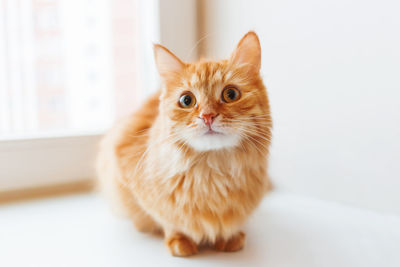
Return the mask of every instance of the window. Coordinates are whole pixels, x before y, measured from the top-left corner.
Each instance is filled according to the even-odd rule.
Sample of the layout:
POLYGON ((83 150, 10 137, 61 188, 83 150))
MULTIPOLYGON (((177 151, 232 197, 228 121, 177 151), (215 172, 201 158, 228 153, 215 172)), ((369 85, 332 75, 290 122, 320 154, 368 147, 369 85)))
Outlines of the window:
POLYGON ((0 192, 67 183, 92 178, 95 152, 100 136, 118 118, 133 111, 143 99, 158 88, 158 80, 153 60, 152 42, 161 42, 170 48, 182 58, 188 60, 196 58, 197 23, 197 0, 171 0, 167 1, 155 0, 84 0, 80 1, 60 0, 0 0, 0 192))
POLYGON ((101 134, 118 118, 134 110, 146 95, 150 94, 158 88, 157 76, 153 60, 152 42, 161 42, 169 47, 182 57, 192 51, 196 41, 196 1, 176 0, 167 1, 151 0, 147 1, 131 0, 84 0, 80 1, 60 0, 0 0, 0 192, 67 183, 92 178, 95 152, 101 134))
POLYGON ((132 111, 148 91, 139 90, 145 77, 139 72, 143 70, 139 65, 151 66, 152 61, 151 54, 147 53, 144 57, 140 52, 145 51, 141 46, 151 46, 151 41, 158 40, 156 34, 149 37, 153 40, 143 40, 146 36, 140 32, 149 31, 156 33, 156 21, 154 1, 150 1, 146 4, 133 0, 84 0, 79 2, 66 0, 0 0, 1 5, 0 48, 1 79, 0 92, 0 139, 7 139, 45 135, 74 135, 84 133, 98 133, 109 127, 114 119, 132 111), (142 25, 144 13, 147 25, 142 25), (153 12, 141 12, 150 8, 153 12))

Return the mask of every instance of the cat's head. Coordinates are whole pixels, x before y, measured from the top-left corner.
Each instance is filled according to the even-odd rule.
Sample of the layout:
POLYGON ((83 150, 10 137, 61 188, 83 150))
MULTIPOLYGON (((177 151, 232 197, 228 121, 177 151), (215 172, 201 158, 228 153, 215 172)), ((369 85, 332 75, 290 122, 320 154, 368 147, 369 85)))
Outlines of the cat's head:
POLYGON ((172 140, 183 142, 198 151, 206 151, 237 147, 243 142, 265 142, 269 137, 270 118, 269 113, 269 106, 266 91, 259 74, 261 62, 261 50, 258 36, 253 32, 249 32, 241 40, 228 60, 208 61, 203 60, 196 63, 185 63, 164 47, 160 45, 154 46, 156 64, 162 81, 162 93, 160 99, 160 112, 169 127, 172 140))

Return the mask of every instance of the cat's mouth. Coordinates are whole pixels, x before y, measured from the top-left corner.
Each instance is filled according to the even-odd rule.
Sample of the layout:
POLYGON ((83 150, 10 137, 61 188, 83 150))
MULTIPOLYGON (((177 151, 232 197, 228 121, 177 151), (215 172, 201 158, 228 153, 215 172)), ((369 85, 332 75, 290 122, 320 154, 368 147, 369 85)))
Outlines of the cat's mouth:
POLYGON ((207 135, 223 135, 223 133, 216 131, 212 129, 210 129, 204 134, 207 135))

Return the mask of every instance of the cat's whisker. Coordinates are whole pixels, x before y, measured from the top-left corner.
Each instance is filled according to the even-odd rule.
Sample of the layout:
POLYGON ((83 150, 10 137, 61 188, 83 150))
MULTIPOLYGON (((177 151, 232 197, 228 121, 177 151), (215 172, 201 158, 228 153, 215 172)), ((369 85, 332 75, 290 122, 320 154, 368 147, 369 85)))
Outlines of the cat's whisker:
MULTIPOLYGON (((265 153, 262 151, 261 150, 255 143, 251 142, 249 142, 250 146, 251 146, 261 154, 265 153)), ((246 139, 250 137, 249 136, 245 136, 242 138, 246 139)))
POLYGON ((253 146, 257 151, 261 153, 262 152, 259 147, 255 145, 255 143, 259 143, 257 144, 260 145, 264 148, 268 148, 264 146, 265 145, 261 143, 253 137, 243 133, 240 134, 240 135, 242 139, 242 142, 246 141, 245 144, 253 146))
POLYGON ((249 127, 240 127, 240 126, 236 129, 238 129, 244 133, 246 133, 248 135, 252 135, 256 137, 260 138, 268 142, 269 144, 271 141, 270 136, 265 132, 258 129, 253 129, 249 127))
POLYGON ((227 126, 226 124, 224 128, 228 129, 233 128, 237 130, 248 131, 246 132, 253 131, 262 134, 264 134, 268 132, 271 126, 269 125, 259 125, 243 121, 238 121, 234 123, 232 123, 231 125, 227 126))
POLYGON ((260 135, 259 133, 249 132, 245 132, 245 131, 243 132, 247 134, 246 135, 259 138, 265 141, 266 141, 267 144, 270 144, 271 142, 271 140, 269 136, 267 135, 260 135))
POLYGON ((267 121, 268 122, 272 122, 272 119, 265 117, 262 117, 258 118, 241 118, 237 119, 225 118, 220 121, 240 122, 242 121, 245 122, 249 122, 247 121, 256 122, 263 122, 267 121))
POLYGON ((246 139, 251 139, 249 140, 253 141, 264 148, 268 148, 267 147, 268 144, 262 143, 262 142, 258 140, 254 137, 250 135, 244 135, 245 140, 246 139))

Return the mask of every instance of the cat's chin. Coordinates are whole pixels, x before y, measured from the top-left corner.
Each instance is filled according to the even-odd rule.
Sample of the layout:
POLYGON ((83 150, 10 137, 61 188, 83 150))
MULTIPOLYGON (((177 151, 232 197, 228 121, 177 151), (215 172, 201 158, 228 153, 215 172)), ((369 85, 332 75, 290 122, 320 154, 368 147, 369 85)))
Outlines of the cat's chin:
POLYGON ((240 139, 240 135, 230 134, 225 134, 217 132, 208 132, 200 136, 194 137, 186 142, 194 149, 198 151, 207 151, 225 149, 234 147, 239 145, 240 139))

